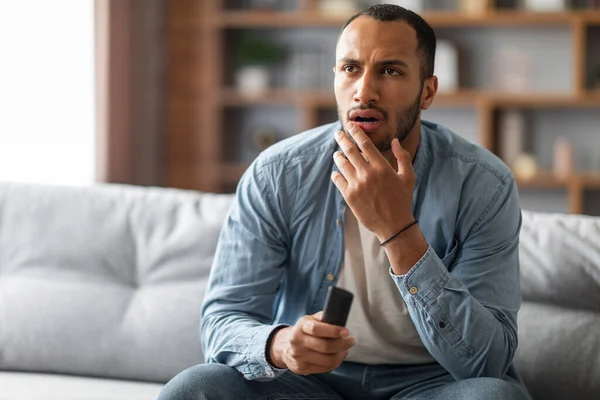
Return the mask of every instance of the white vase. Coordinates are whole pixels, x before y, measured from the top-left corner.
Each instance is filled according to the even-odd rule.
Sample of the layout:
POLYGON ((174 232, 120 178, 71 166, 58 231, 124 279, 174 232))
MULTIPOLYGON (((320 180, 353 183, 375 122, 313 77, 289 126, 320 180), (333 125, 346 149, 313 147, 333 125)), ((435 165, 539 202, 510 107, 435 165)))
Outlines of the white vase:
POLYGON ((567 10, 567 5, 566 0, 524 0, 524 8, 529 11, 540 12, 561 12, 567 10))
POLYGON ((268 89, 270 81, 268 68, 263 66, 244 66, 237 70, 236 75, 236 84, 239 91, 247 95, 257 95, 266 92, 268 89))
POLYGON ((355 0, 322 0, 318 2, 318 9, 322 14, 329 15, 334 15, 349 16, 359 11, 359 8, 355 0))
POLYGON ((438 78, 438 93, 456 92, 459 88, 459 56, 457 47, 452 43, 446 40, 438 40, 437 45, 435 59, 435 74, 438 78))

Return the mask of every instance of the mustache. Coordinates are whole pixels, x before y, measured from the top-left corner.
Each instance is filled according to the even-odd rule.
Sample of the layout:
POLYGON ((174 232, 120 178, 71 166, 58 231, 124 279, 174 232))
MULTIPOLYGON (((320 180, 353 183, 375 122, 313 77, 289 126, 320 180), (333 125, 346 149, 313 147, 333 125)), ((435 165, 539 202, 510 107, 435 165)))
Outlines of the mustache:
POLYGON ((347 119, 349 119, 350 113, 356 110, 375 110, 382 114, 386 120, 388 116, 387 112, 383 109, 375 105, 369 104, 361 104, 361 105, 351 108, 347 111, 347 119))

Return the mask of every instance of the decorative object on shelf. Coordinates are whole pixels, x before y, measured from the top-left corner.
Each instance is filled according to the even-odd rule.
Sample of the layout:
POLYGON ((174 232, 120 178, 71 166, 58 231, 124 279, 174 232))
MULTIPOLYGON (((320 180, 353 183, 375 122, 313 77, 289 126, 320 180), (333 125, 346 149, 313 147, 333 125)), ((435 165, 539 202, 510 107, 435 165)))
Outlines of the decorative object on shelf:
POLYGON ((566 178, 573 173, 573 148, 569 140, 565 137, 558 137, 554 144, 554 150, 553 169, 554 175, 560 178, 566 178))
POLYGON ((422 12, 424 8, 424 0, 380 0, 376 3, 381 4, 385 3, 397 5, 409 10, 414 11, 412 12, 418 13, 422 12))
POLYGON ((435 74, 438 78, 438 92, 441 93, 456 92, 459 88, 459 56, 457 46, 448 40, 438 40, 436 45, 435 68, 435 74))
POLYGON ((521 153, 516 159, 512 167, 514 176, 518 179, 525 181, 533 180, 538 174, 539 169, 537 161, 533 155, 529 153, 521 153))
POLYGON ((525 115, 522 110, 514 109, 510 109, 500 113, 498 122, 499 128, 498 132, 499 138, 499 154, 506 164, 513 167, 519 156, 524 153, 526 125, 525 115))
POLYGON ((459 9, 462 13, 474 15, 482 15, 487 13, 491 6, 491 0, 460 0, 459 5, 459 9))
POLYGON ((499 91, 518 93, 526 92, 532 90, 532 78, 533 62, 530 57, 522 49, 511 47, 502 47, 492 58, 492 72, 494 88, 499 91))
POLYGON ((332 15, 340 15, 349 16, 356 13, 360 10, 358 2, 354 0, 319 0, 318 3, 318 10, 321 14, 332 15))
POLYGON ((236 84, 239 91, 249 96, 262 94, 267 90, 270 85, 270 81, 269 70, 262 66, 247 65, 238 69, 236 73, 236 84))
POLYGON ((257 95, 262 93, 268 89, 270 84, 271 67, 284 61, 286 57, 286 51, 282 46, 275 42, 263 38, 254 34, 246 33, 235 43, 236 79, 237 89, 247 95, 257 95))
POLYGON ((253 143, 257 150, 260 152, 264 150, 277 142, 277 137, 278 135, 277 130, 269 126, 262 126, 253 130, 251 135, 253 143))
POLYGON ((522 0, 523 4, 523 8, 528 11, 541 12, 561 12, 565 11, 568 7, 567 0, 522 0))

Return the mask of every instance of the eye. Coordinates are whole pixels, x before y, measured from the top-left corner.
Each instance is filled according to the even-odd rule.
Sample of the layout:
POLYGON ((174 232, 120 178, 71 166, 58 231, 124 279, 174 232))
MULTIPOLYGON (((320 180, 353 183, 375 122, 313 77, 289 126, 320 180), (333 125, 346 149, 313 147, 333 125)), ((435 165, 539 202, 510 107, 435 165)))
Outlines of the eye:
POLYGON ((395 69, 390 67, 387 67, 383 69, 384 74, 392 76, 397 76, 401 75, 400 71, 399 71, 395 69))
POLYGON ((341 69, 345 72, 349 73, 356 72, 356 66, 352 65, 346 65, 341 69))

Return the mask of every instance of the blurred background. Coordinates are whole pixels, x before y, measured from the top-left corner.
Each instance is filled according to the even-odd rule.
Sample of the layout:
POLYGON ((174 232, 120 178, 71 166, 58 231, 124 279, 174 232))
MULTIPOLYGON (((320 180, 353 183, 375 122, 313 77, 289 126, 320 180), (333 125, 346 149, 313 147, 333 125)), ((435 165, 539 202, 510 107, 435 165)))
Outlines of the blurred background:
MULTIPOLYGON (((371 0, 0 0, 0 46, 3 61, 0 65, 0 180, 72 185, 87 185, 104 182, 171 187, 223 193, 233 192, 243 171, 264 148, 289 136, 337 119, 332 71, 337 33, 347 18, 364 6, 381 2, 371 0)), ((600 0, 406 0, 386 2, 402 5, 421 14, 435 29, 439 40, 435 71, 440 79, 440 90, 432 106, 421 118, 438 122, 499 155, 516 172, 523 209, 600 215, 600 0)))

